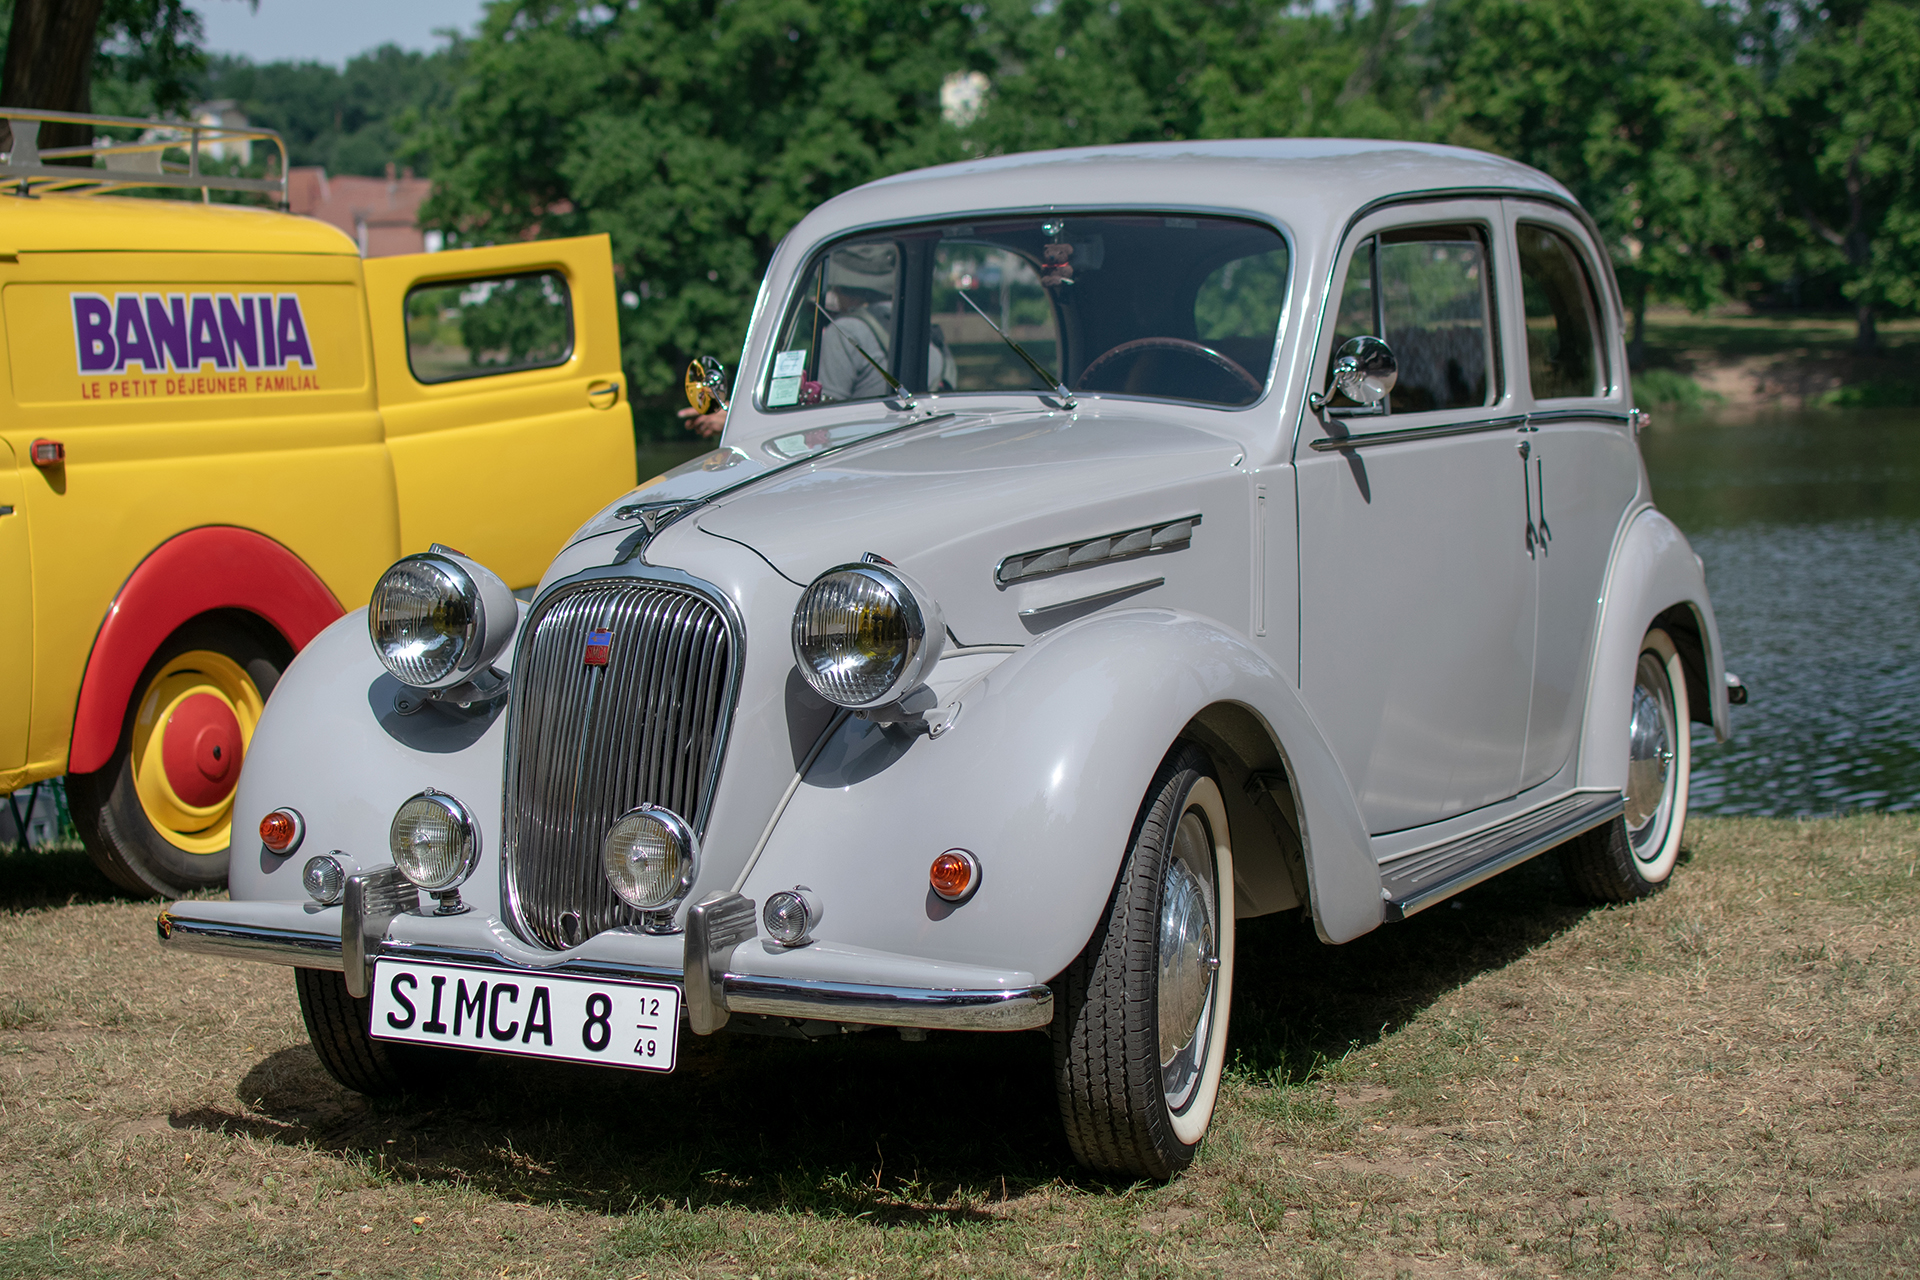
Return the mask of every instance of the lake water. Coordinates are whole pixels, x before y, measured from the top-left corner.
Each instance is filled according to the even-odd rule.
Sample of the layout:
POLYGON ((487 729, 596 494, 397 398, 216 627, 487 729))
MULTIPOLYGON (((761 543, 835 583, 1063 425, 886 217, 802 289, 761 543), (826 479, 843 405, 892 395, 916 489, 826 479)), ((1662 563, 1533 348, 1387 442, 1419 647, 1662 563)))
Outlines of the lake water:
POLYGON ((1694 812, 1787 815, 1920 807, 1920 411, 1787 411, 1755 418, 1666 417, 1641 437, 1657 503, 1683 528, 1704 561, 1730 669, 1740 674, 1750 690, 1750 704, 1732 709, 1733 736, 1724 746, 1696 727, 1692 803, 1694 812))

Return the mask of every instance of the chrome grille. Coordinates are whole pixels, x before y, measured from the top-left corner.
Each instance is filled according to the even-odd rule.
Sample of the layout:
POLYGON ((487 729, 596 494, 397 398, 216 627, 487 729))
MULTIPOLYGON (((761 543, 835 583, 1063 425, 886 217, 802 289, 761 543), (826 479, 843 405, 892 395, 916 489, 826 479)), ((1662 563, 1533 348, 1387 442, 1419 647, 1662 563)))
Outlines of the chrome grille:
POLYGON ((695 591, 658 582, 615 579, 586 583, 548 598, 526 625, 513 673, 505 786, 503 853, 508 896, 522 935, 560 949, 611 927, 638 923, 641 915, 615 897, 601 872, 601 843, 615 818, 644 802, 664 805, 703 830, 733 688, 738 649, 721 610, 695 591), (586 664, 587 636, 595 630, 614 633, 606 666, 586 664))

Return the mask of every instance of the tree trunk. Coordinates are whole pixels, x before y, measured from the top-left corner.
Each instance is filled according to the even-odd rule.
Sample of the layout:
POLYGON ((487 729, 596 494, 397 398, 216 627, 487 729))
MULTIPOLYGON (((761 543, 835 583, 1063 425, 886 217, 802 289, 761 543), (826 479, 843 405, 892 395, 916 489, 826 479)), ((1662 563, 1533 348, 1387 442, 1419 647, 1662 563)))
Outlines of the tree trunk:
POLYGON ((1644 274, 1635 271, 1632 289, 1632 328, 1627 350, 1629 370, 1638 371, 1645 367, 1645 318, 1648 295, 1648 283, 1644 274))
POLYGON ((1863 299, 1856 304, 1856 337, 1854 345, 1856 352, 1863 355, 1873 354, 1877 347, 1877 333, 1875 313, 1872 303, 1863 299))
MULTIPOLYGON (((90 82, 103 0, 14 0, 11 24, 0 79, 0 105, 82 113, 91 111, 90 82)), ((88 145, 94 134, 88 125, 50 122, 40 126, 37 142, 40 149, 88 145)), ((91 158, 77 156, 64 162, 91 166, 91 158)), ((6 133, 5 146, 11 150, 11 132, 6 133)))

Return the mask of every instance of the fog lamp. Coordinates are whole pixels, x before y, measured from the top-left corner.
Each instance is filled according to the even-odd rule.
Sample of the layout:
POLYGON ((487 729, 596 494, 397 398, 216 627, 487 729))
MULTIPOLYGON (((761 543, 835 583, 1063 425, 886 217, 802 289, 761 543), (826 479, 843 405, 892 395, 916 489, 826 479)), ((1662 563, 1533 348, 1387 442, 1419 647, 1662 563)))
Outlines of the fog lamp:
POLYGON ((390 826, 390 849, 396 866, 411 883, 430 893, 445 891, 461 884, 473 872, 480 851, 476 829, 465 807, 453 797, 430 789, 403 802, 390 826))
POLYGON ((337 858, 329 855, 318 855, 309 859, 305 865, 302 878, 304 888, 313 900, 323 905, 333 905, 339 902, 343 896, 347 877, 345 869, 337 858))
POLYGON ((796 886, 791 890, 769 894, 763 905, 761 918, 772 940, 782 946, 797 947, 810 941, 812 933, 818 926, 821 916, 820 905, 806 886, 796 886))
POLYGON ((281 807, 270 812, 262 818, 259 827, 260 838, 264 846, 275 855, 288 856, 297 849, 304 835, 304 822, 298 811, 291 808, 281 807))
POLYGON ((970 851, 956 848, 945 851, 934 859, 930 868, 930 885, 934 893, 945 901, 956 903, 964 902, 977 890, 980 879, 980 867, 978 861, 970 851))
POLYGON ((697 867, 698 841, 688 824, 670 809, 645 804, 621 816, 610 828, 603 843, 603 868, 610 887, 628 906, 649 911, 667 907, 690 891, 697 867))

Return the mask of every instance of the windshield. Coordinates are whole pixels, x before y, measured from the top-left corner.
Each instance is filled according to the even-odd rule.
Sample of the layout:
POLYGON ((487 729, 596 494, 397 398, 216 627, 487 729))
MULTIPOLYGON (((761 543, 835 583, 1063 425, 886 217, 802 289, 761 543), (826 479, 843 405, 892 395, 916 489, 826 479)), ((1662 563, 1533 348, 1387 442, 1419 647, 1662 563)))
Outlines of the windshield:
POLYGON ((948 226, 916 226, 861 234, 826 247, 803 271, 760 386, 761 404, 771 410, 946 392, 1111 394, 1234 406, 1252 404, 1265 389, 1286 292, 1289 257, 1284 239, 1270 226, 1228 218, 1135 214, 1023 215, 948 226))

